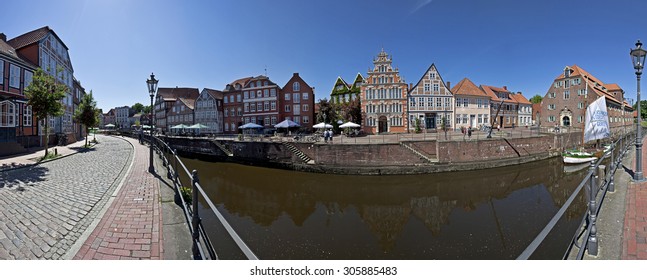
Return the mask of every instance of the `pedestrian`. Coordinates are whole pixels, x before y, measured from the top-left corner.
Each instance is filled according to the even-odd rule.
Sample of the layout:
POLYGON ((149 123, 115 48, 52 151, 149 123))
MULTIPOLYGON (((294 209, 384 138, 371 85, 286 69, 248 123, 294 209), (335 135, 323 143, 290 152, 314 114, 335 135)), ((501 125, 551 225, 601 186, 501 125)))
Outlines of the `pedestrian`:
POLYGON ((328 141, 328 133, 325 129, 323 133, 323 134, 325 142, 326 144, 328 141))
POLYGON ((329 138, 331 144, 333 141, 333 133, 331 129, 329 129, 329 138))
POLYGON ((143 131, 144 130, 140 129, 139 134, 139 143, 142 144, 143 144, 143 131))
POLYGON ((471 140, 472 130, 471 126, 468 127, 468 133, 467 131, 468 135, 468 139, 469 137, 471 140))

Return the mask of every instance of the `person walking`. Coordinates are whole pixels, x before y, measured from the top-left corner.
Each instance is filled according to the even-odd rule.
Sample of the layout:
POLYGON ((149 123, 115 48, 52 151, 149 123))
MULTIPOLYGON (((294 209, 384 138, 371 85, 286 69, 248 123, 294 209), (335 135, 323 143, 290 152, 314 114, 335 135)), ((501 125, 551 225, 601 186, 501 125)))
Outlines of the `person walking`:
POLYGON ((142 144, 143 144, 143 129, 140 129, 139 132, 139 143, 142 144))
POLYGON ((471 139, 472 132, 472 128, 473 127, 469 126, 467 132, 469 140, 470 139, 471 139))

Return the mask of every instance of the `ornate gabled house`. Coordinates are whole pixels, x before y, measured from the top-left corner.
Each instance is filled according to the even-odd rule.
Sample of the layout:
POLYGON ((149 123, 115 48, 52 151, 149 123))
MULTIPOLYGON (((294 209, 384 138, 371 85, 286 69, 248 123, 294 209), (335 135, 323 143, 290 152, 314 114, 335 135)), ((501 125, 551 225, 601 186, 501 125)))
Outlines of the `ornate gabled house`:
POLYGON ((223 129, 225 134, 231 134, 238 133, 238 127, 243 125, 243 94, 242 90, 253 77, 246 77, 244 78, 238 79, 229 84, 227 84, 222 92, 223 94, 223 114, 224 124, 223 129))
POLYGON ((606 84, 589 73, 577 65, 565 67, 563 71, 552 83, 541 103, 541 113, 540 126, 546 128, 552 128, 556 126, 565 127, 573 126, 571 127, 583 128, 585 121, 585 114, 587 106, 600 97, 606 97, 607 110, 609 118, 609 123, 612 133, 622 127, 633 124, 633 108, 626 103, 624 96, 624 91, 616 84, 606 84))
POLYGON ((466 127, 478 128, 485 125, 490 126, 490 97, 480 88, 467 78, 464 78, 451 89, 455 99, 455 128, 466 127))
POLYGON ((195 115, 195 124, 200 124, 208 127, 200 130, 201 133, 206 133, 211 134, 223 132, 223 94, 221 91, 205 88, 204 88, 198 98, 196 99, 194 111, 195 115))
POLYGON ((409 90, 408 95, 408 131, 416 130, 416 119, 419 120, 420 128, 425 129, 434 129, 441 128, 443 119, 446 120, 445 124, 450 128, 452 123, 454 108, 453 109, 454 97, 447 84, 446 86, 434 63, 432 64, 423 75, 416 85, 412 86, 409 90))
POLYGON ((153 121, 157 131, 163 132, 167 132, 170 126, 168 123, 167 116, 172 107, 176 102, 178 98, 182 98, 191 100, 195 100, 200 95, 198 88, 181 88, 177 87, 173 88, 163 88, 159 87, 157 93, 154 105, 154 113, 155 115, 153 121))
POLYGON ((360 99, 362 103, 361 107, 362 119, 362 130, 367 133, 382 133, 386 132, 395 133, 406 133, 409 126, 407 119, 407 99, 408 87, 406 83, 399 73, 398 69, 392 67, 392 57, 382 50, 373 61, 374 68, 368 70, 367 77, 361 87, 361 92, 360 99))
POLYGON ((493 127, 498 127, 502 128, 518 126, 518 109, 519 105, 517 101, 514 97, 514 93, 508 90, 506 86, 500 87, 481 85, 480 87, 490 98, 490 116, 493 127))

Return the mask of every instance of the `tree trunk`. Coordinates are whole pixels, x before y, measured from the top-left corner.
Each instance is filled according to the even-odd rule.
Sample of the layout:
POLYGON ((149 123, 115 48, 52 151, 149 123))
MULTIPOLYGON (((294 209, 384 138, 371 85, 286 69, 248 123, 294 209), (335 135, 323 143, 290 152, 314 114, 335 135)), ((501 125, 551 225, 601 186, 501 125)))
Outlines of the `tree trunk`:
POLYGON ((86 129, 85 143, 85 147, 89 146, 88 145, 89 130, 87 126, 84 128, 86 128, 85 131, 86 129))
POLYGON ((49 136, 48 121, 48 117, 46 117, 45 120, 45 157, 47 157, 48 153, 48 148, 49 136))

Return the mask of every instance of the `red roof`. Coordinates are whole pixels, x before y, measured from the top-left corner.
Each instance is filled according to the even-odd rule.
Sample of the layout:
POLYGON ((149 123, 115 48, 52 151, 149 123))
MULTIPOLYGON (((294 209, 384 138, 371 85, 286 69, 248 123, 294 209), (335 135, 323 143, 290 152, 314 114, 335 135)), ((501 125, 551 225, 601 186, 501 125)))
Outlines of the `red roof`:
POLYGON ((173 88, 158 88, 157 95, 162 97, 166 101, 173 101, 178 98, 198 99, 199 94, 199 90, 196 88, 180 88, 177 87, 173 88))
POLYGON ((203 91, 205 91, 211 96, 215 99, 223 99, 223 93, 222 91, 206 88, 204 88, 203 91))
MULTIPOLYGON (((38 42, 52 31, 57 38, 58 36, 49 26, 45 26, 40 28, 26 33, 12 39, 7 42, 16 49, 19 49, 32 44, 38 42)), ((66 49, 68 49, 64 42, 58 38, 66 49)))
POLYGON ((528 99, 523 96, 523 94, 519 92, 520 93, 515 94, 511 94, 511 97, 516 100, 519 104, 532 104, 528 99))
POLYGON ((479 96, 483 97, 486 96, 490 96, 487 94, 470 80, 468 78, 464 78, 454 86, 450 91, 456 95, 462 95, 479 96))
MULTIPOLYGON (((578 76, 582 77, 584 82, 599 96, 604 96, 608 99, 613 101, 619 104, 622 102, 613 96, 614 95, 608 91, 619 91, 623 90, 615 83, 611 84, 606 84, 577 65, 574 65, 569 67, 571 70, 570 77, 578 76)), ((555 79, 562 79, 565 77, 563 72, 555 79)))

